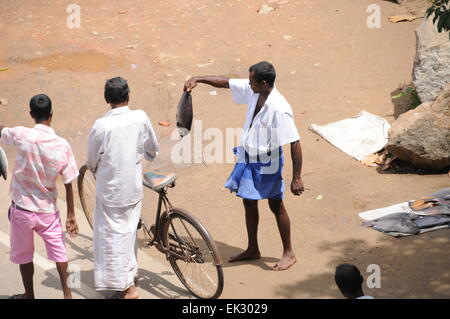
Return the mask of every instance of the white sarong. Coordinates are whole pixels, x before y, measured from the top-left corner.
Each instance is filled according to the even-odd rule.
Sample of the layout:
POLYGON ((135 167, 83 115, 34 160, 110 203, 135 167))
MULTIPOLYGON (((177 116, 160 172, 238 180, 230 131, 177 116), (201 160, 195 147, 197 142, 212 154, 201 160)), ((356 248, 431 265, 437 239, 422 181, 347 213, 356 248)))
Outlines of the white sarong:
POLYGON ((134 280, 137 274, 137 244, 136 240, 137 232, 137 227, 141 213, 142 201, 136 204, 124 207, 111 207, 105 206, 97 197, 94 218, 94 253, 95 275, 95 290, 114 290, 123 291, 135 284, 134 280))

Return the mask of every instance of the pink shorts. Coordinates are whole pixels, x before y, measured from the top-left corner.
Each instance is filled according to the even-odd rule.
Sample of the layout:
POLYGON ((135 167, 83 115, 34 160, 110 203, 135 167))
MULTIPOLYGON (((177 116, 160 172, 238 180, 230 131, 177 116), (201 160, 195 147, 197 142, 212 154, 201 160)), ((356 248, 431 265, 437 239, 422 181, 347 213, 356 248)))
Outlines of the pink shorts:
POLYGON ((58 212, 50 214, 46 213, 36 213, 22 210, 12 205, 10 208, 10 221, 11 225, 10 234, 10 243, 11 247, 10 258, 11 262, 18 264, 26 264, 32 262, 34 255, 34 230, 39 234, 45 243, 48 259, 57 262, 68 262, 64 241, 64 237, 61 225, 61 221, 58 212))

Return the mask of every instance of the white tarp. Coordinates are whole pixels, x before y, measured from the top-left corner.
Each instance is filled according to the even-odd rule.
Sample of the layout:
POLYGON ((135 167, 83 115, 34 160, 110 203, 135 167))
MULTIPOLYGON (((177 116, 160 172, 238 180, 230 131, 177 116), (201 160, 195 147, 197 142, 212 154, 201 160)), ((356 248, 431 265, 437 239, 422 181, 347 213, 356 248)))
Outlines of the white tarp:
POLYGON ((395 213, 409 213, 413 212, 411 208, 409 206, 409 202, 403 202, 391 206, 385 207, 363 212, 358 214, 359 217, 367 221, 378 219, 395 213))
POLYGON ((378 116, 372 114, 366 111, 362 111, 358 115, 352 118, 342 120, 324 125, 311 124, 308 129, 319 135, 336 147, 359 161, 363 160, 369 155, 377 152, 384 148, 388 141, 388 132, 390 128, 390 124, 384 119, 378 116))

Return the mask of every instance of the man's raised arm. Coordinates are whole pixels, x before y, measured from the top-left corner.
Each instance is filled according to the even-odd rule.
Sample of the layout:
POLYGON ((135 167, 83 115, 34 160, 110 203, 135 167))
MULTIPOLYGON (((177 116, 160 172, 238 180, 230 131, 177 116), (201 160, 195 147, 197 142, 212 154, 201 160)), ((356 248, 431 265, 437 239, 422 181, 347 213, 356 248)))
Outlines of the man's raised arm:
POLYGON ((208 84, 214 87, 219 88, 229 88, 229 78, 228 78, 221 76, 195 76, 197 77, 193 77, 185 82, 184 89, 182 90, 190 92, 192 89, 196 87, 197 83, 201 83, 208 84))

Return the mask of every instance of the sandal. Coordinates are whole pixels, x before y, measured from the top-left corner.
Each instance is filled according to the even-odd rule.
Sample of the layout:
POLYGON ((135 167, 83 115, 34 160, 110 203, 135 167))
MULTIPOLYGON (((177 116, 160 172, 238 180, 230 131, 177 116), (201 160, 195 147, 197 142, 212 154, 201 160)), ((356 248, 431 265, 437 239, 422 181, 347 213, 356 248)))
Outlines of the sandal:
POLYGON ((13 295, 9 297, 7 298, 9 299, 28 299, 25 294, 15 294, 17 295, 13 295))
POLYGON ((140 298, 139 294, 137 297, 133 298, 124 298, 123 293, 122 291, 118 291, 116 292, 111 295, 106 297, 105 299, 140 299, 140 298))
POLYGON ((122 291, 118 291, 106 297, 105 299, 123 299, 123 293, 122 291))

